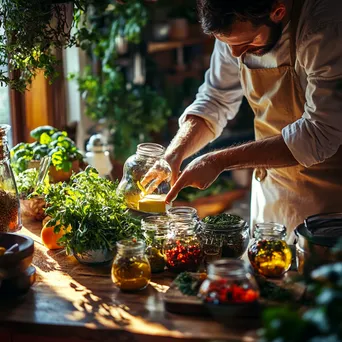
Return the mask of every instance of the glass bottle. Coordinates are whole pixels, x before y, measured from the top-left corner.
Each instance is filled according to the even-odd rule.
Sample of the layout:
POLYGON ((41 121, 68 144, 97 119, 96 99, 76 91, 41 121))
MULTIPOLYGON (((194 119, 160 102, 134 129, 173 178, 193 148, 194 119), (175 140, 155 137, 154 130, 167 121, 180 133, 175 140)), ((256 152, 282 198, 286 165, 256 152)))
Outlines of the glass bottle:
POLYGON ((149 196, 166 195, 170 189, 171 173, 171 168, 164 158, 165 148, 159 144, 149 143, 138 144, 136 153, 127 159, 124 165, 123 176, 118 187, 118 192, 122 193, 125 199, 127 205, 130 209, 139 210, 139 201, 146 195, 145 191, 149 193, 149 196), (143 188, 140 184, 149 171, 151 178, 150 182, 143 188), (156 180, 163 181, 154 189, 156 180))
POLYGON ((199 291, 199 296, 201 297, 205 304, 217 305, 238 304, 247 304, 256 303, 260 296, 259 290, 255 279, 248 268, 248 265, 243 260, 225 259, 217 260, 209 265, 207 278, 202 284, 199 291))
POLYGON ((175 220, 176 221, 185 225, 187 225, 196 232, 197 232, 200 227, 200 220, 198 216, 197 210, 195 208, 186 206, 178 206, 176 207, 172 207, 167 210, 167 214, 171 221, 175 220))
POLYGON ((151 268, 152 273, 163 272, 166 266, 164 250, 164 242, 167 238, 169 230, 169 220, 167 216, 163 216, 149 216, 141 220, 141 225, 143 233, 145 238, 146 246, 146 254, 149 260, 151 268))
POLYGON ((10 129, 10 125, 0 125, 0 232, 15 232, 21 229, 22 227, 20 212, 20 205, 18 193, 14 175, 10 164, 9 155, 9 149, 7 139, 7 134, 10 129))
POLYGON ((292 255, 291 251, 286 241, 286 226, 276 223, 260 223, 255 225, 254 236, 254 241, 250 246, 248 250, 248 257, 255 271, 267 277, 279 277, 289 270, 291 265, 292 255))
POLYGON ((249 235, 249 225, 242 218, 239 222, 235 223, 224 222, 220 223, 206 223, 202 221, 199 236, 202 243, 204 256, 206 264, 215 260, 223 258, 232 258, 236 259, 241 258, 247 249, 250 238, 249 235))
POLYGON ((122 240, 116 243, 117 251, 112 267, 112 280, 114 284, 124 291, 135 291, 144 289, 149 284, 151 277, 151 268, 147 257, 145 254, 145 243, 140 240, 133 239, 131 240, 122 240))
POLYGON ((164 247, 167 268, 171 271, 178 272, 186 271, 195 272, 200 268, 203 257, 201 245, 193 227, 181 221, 172 220, 170 224, 170 230, 167 239, 165 240, 164 247))

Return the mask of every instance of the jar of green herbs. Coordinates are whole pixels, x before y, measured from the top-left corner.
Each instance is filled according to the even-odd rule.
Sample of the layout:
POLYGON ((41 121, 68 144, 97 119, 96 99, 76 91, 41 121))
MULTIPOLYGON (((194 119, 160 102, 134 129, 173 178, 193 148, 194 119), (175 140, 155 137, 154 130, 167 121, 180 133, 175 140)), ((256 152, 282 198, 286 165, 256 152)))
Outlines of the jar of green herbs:
POLYGON ((146 244, 146 254, 149 260, 151 268, 152 273, 156 273, 163 272, 166 265, 164 252, 163 245, 169 231, 169 220, 167 216, 157 215, 159 216, 149 216, 142 219, 141 223, 144 236, 146 244))
POLYGON ((201 223, 201 227, 199 235, 202 246, 206 264, 221 258, 233 258, 238 259, 242 257, 246 250, 250 239, 249 232, 249 227, 246 221, 245 221, 239 216, 231 214, 224 214, 226 213, 215 216, 209 216, 204 218, 201 223))

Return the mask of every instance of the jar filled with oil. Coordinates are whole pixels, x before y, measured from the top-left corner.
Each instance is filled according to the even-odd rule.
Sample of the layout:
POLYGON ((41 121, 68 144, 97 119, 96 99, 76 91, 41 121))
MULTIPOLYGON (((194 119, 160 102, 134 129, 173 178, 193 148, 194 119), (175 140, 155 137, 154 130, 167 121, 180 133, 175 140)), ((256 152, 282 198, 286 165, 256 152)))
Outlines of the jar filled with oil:
POLYGON ((288 271, 291 265, 292 255, 291 251, 286 241, 286 227, 277 223, 260 223, 255 225, 254 237, 254 241, 248 249, 248 256, 252 266, 256 272, 267 277, 281 277, 284 273, 288 271))

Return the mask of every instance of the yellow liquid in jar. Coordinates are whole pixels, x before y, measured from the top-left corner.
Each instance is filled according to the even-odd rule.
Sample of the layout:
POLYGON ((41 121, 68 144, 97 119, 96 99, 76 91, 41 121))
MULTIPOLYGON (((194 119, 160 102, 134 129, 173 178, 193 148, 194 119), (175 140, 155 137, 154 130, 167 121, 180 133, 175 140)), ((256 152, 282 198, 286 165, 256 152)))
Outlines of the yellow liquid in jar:
POLYGON ((138 204, 141 198, 141 194, 134 193, 132 194, 125 194, 125 200, 127 207, 133 209, 137 210, 138 208, 138 204))
POLYGON ((135 291, 143 289, 149 284, 151 277, 151 270, 150 266, 148 262, 143 260, 134 261, 119 259, 114 261, 112 269, 112 279, 115 284, 123 291, 135 291))
POLYGON ((253 267, 258 273, 263 275, 267 277, 279 277, 283 275, 290 268, 292 259, 292 254, 290 249, 286 242, 281 240, 260 240, 251 245, 248 251, 248 256, 251 263, 253 267))

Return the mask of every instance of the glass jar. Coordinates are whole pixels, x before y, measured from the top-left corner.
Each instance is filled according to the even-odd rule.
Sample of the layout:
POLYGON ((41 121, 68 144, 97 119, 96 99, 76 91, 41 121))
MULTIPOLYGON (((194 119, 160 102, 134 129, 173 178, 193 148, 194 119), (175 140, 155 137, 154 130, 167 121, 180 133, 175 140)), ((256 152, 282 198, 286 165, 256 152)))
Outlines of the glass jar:
POLYGON ((199 235, 202 244, 204 256, 206 264, 218 259, 226 258, 240 259, 247 249, 250 240, 249 233, 249 227, 246 221, 240 218, 236 219, 238 220, 216 223, 209 223, 201 222, 201 229, 199 235))
POLYGON ((246 263, 242 260, 224 259, 217 260, 209 265, 207 278, 202 284, 199 291, 199 295, 206 304, 220 305, 233 304, 247 304, 254 303, 259 300, 260 294, 255 278, 250 272, 246 263))
POLYGON ((20 202, 14 175, 10 164, 9 155, 9 150, 7 140, 7 134, 10 129, 10 125, 0 125, 0 219, 0 232, 15 232, 21 229, 22 227, 20 212, 20 202))
POLYGON ((145 245, 144 241, 132 239, 133 240, 122 240, 116 243, 117 253, 113 262, 112 269, 112 280, 114 284, 124 291, 135 291, 145 289, 151 280, 151 268, 148 260, 145 254, 145 245))
POLYGON ((153 195, 166 195, 170 189, 171 173, 171 168, 164 158, 165 148, 159 144, 149 143, 145 143, 138 145, 136 153, 127 159, 124 165, 123 176, 118 187, 118 192, 122 193, 128 207, 135 210, 139 210, 139 202, 145 195, 145 191, 153 195), (151 176, 151 179, 145 187, 145 190, 141 185, 142 181, 148 172, 151 176), (161 181, 161 183, 154 189, 156 180, 161 181))
POLYGON ((255 240, 248 249, 248 257, 255 271, 267 277, 280 277, 286 272, 287 272, 291 265, 292 255, 291 251, 286 241, 286 227, 277 223, 260 223, 255 226, 254 236, 255 240))
POLYGON ((186 206, 177 206, 179 207, 174 207, 170 208, 167 210, 167 214, 171 221, 177 221, 189 226, 189 228, 193 229, 196 233, 197 232, 200 226, 200 220, 198 216, 197 211, 195 208, 186 206))
POLYGON ((170 224, 170 230, 167 239, 165 240, 164 247, 166 262, 166 264, 169 270, 175 272, 181 272, 185 271, 196 272, 201 265, 203 257, 201 246, 200 242, 193 228, 182 222, 173 220, 170 224))
POLYGON ((152 273, 163 272, 166 266, 164 250, 164 243, 167 237, 169 230, 169 220, 167 216, 149 216, 141 220, 141 224, 146 244, 146 254, 148 258, 151 268, 152 273))

